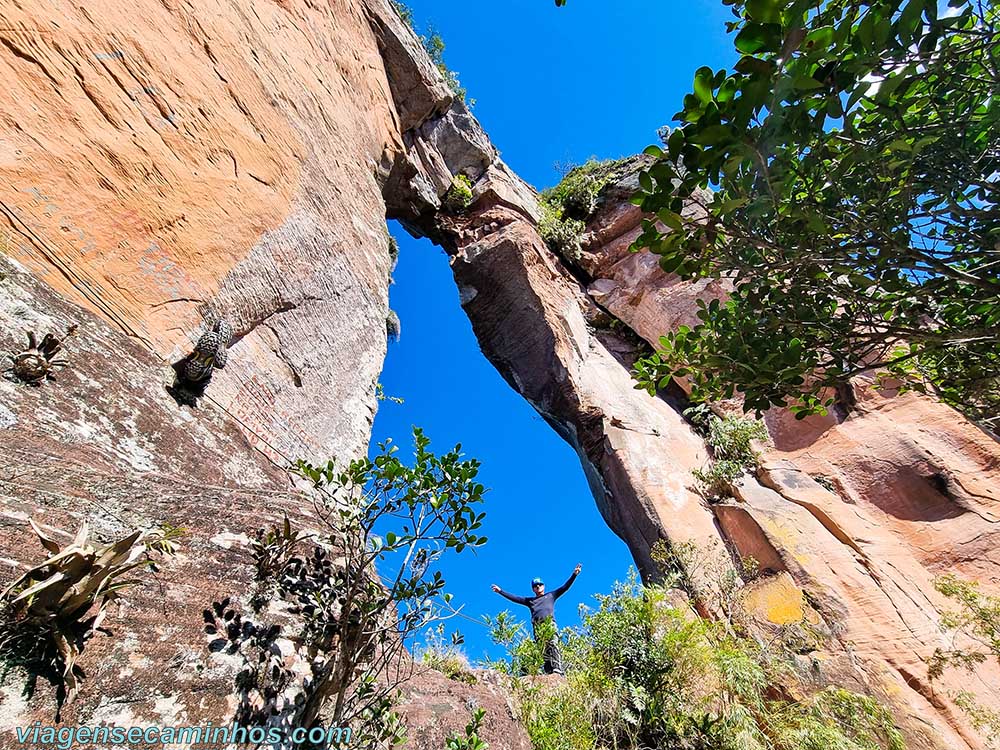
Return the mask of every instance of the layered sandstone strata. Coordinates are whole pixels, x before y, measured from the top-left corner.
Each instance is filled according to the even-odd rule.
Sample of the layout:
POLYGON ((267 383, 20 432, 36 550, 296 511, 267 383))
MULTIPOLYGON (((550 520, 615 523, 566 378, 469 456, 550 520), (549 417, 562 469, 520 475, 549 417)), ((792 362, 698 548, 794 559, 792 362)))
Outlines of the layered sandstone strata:
MULTIPOLYGON (((0 349, 19 351, 29 330, 58 333, 77 324, 64 349, 69 365, 39 387, 0 379, 0 586, 45 556, 27 521, 31 517, 62 543, 85 522, 100 540, 117 539, 131 529, 165 524, 184 529, 179 553, 110 613, 78 662, 86 674, 80 696, 61 711, 64 724, 151 726, 229 724, 238 706, 257 700, 238 679, 239 656, 210 647, 202 611, 227 597, 245 612, 254 581, 248 543, 254 532, 288 515, 299 528, 317 529, 309 497, 293 487, 286 468, 296 458, 349 460, 365 453, 376 403, 375 386, 385 352, 390 258, 383 187, 406 153, 402 133, 451 108, 454 99, 415 36, 385 0, 188 5, 148 1, 91 8, 66 2, 0 3, 0 250, 0 349), (167 390, 176 376, 171 368, 219 317, 235 328, 226 368, 216 371, 196 407, 176 402, 167 390)), ((432 735, 463 730, 474 703, 500 708, 484 724, 483 737, 496 748, 526 746, 504 700, 484 686, 434 686, 428 677, 415 695, 439 694, 432 735)), ((0 688, 3 732, 56 715, 55 691, 41 684, 28 702, 16 672, 0 688)), ((311 668, 291 621, 276 645, 299 682, 311 668)), ((270 722, 295 721, 295 705, 282 705, 270 722)))

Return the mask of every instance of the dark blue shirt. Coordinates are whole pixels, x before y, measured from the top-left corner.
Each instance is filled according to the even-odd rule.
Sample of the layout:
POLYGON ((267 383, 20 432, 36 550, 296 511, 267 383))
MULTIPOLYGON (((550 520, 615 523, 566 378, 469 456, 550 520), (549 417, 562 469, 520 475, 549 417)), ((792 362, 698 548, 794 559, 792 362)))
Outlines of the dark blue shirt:
POLYGON ((510 601, 527 606, 531 612, 531 620, 533 624, 538 623, 554 616, 554 601, 568 591, 577 576, 575 571, 564 584, 553 591, 529 597, 521 597, 502 590, 498 592, 510 601))

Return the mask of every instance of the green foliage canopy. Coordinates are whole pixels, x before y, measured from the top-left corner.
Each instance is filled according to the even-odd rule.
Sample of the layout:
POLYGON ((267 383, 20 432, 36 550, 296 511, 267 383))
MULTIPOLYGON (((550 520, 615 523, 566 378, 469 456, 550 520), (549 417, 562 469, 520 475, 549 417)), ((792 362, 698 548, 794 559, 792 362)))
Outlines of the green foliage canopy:
POLYGON ((660 254, 662 268, 686 278, 727 277, 735 287, 728 300, 700 303, 701 325, 664 336, 639 381, 657 386, 673 375, 689 375, 698 400, 730 397, 739 389, 747 411, 788 404, 801 416, 824 412, 833 401, 829 389, 866 370, 893 374, 909 388, 931 392, 976 419, 996 421, 1000 403, 1000 209, 997 198, 1000 151, 1000 49, 996 4, 952 0, 942 9, 936 0, 726 0, 737 20, 728 25, 741 58, 732 71, 699 69, 672 131, 664 134, 664 147, 649 147, 659 161, 641 175, 642 191, 635 201, 667 227, 666 232, 648 220, 634 246, 660 254))

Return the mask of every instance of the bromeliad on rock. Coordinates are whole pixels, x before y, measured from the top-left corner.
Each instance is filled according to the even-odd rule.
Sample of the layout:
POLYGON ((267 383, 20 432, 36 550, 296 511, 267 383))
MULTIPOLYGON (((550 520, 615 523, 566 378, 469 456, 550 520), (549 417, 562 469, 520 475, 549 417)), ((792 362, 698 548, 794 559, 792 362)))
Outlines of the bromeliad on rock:
POLYGON ((221 369, 225 367, 228 356, 228 348, 233 336, 232 326, 225 320, 220 319, 215 323, 212 331, 204 333, 199 339, 193 352, 189 357, 184 367, 184 378, 193 383, 204 381, 210 376, 214 368, 221 369))
POLYGON ((27 332, 28 342, 27 348, 20 352, 12 352, 7 356, 11 359, 13 364, 4 371, 11 371, 18 380, 33 385, 38 385, 46 379, 54 379, 53 371, 70 365, 68 360, 55 357, 61 349, 65 339, 76 331, 77 326, 73 323, 61 338, 48 332, 38 344, 36 332, 32 331, 27 332))

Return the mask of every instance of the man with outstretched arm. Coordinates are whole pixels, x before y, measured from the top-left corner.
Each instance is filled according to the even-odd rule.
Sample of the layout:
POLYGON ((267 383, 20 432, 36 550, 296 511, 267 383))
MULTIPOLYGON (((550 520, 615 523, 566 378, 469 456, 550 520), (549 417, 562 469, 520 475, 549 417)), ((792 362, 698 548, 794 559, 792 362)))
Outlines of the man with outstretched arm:
POLYGON ((534 595, 529 597, 524 597, 508 593, 495 584, 491 586, 492 590, 513 602, 530 608, 533 632, 536 640, 541 637, 540 630, 543 623, 550 623, 550 628, 544 628, 552 634, 545 644, 543 669, 546 674, 563 674, 560 651, 559 651, 556 626, 554 619, 554 601, 567 592, 582 569, 582 564, 578 564, 565 584, 546 594, 543 580, 537 577, 532 580, 531 585, 534 595))

